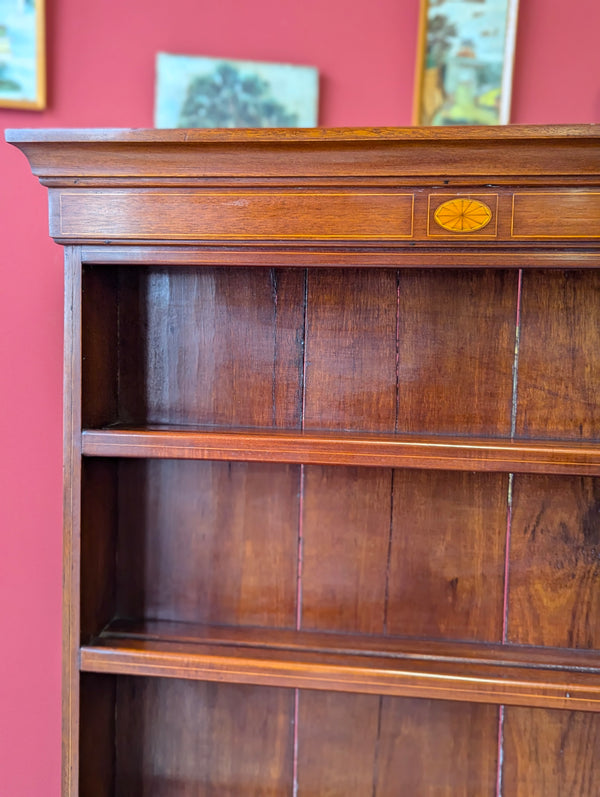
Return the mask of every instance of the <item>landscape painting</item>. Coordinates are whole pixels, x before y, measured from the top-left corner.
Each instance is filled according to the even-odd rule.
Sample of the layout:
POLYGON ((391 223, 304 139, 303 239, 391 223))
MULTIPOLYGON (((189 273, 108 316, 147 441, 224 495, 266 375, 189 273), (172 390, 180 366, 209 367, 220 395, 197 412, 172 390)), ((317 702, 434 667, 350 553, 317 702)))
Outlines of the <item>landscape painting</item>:
POLYGON ((241 128, 274 127, 313 127, 317 125, 318 105, 318 70, 312 67, 159 53, 157 57, 156 78, 155 127, 160 128, 241 128))
POLYGON ((505 124, 509 122, 511 89, 518 0, 422 0, 420 42, 417 64, 414 121, 418 125, 484 125, 505 124))
POLYGON ((6 107, 40 109, 45 107, 45 61, 44 4, 43 0, 0 0, 0 107, 6 107))

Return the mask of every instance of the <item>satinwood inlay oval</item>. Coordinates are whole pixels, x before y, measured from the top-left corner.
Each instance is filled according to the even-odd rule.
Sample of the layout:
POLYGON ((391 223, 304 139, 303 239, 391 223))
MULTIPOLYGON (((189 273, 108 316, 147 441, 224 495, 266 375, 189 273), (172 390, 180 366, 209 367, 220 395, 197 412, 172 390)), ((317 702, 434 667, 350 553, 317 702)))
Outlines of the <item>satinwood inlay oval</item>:
POLYGON ((442 228, 452 232, 467 233, 482 229, 488 224, 492 217, 492 211, 486 204, 479 200, 467 198, 455 198, 442 203, 436 210, 434 214, 434 219, 442 228))

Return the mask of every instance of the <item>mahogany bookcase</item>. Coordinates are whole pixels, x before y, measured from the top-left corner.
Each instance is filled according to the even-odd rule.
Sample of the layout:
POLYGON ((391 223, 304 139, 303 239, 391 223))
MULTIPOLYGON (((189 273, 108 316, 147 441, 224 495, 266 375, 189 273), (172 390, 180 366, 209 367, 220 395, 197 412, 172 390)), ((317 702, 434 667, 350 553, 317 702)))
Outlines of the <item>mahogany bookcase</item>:
POLYGON ((379 797, 595 797, 600 786, 600 126, 576 127, 209 131, 8 130, 49 192, 51 236, 66 249, 63 795, 101 797, 224 795, 379 797))

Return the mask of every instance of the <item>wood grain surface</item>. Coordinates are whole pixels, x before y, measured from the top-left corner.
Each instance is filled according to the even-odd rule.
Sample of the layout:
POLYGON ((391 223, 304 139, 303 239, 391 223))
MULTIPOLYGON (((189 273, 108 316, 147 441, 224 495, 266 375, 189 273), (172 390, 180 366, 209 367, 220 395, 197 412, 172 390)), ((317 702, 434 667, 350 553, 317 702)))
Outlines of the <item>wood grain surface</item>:
POLYGON ((523 286, 516 425, 516 434, 521 437, 530 437, 596 441, 600 440, 600 402, 598 398, 598 385, 600 377, 600 276, 599 271, 556 271, 554 272, 524 273, 523 286))
POLYGON ((598 762, 600 758, 600 715, 594 714, 510 707, 505 710, 504 729, 504 762, 502 780, 502 797, 581 797, 592 797, 598 792, 598 762))
POLYGON ((303 629, 374 633, 383 633, 385 619, 386 581, 390 528, 391 471, 387 469, 342 468, 313 466, 305 468, 303 515, 303 543, 301 625, 303 629))
POLYGON ((397 428, 405 432, 476 435, 509 436, 510 430, 517 282, 517 274, 503 271, 418 271, 401 271, 399 283, 398 376, 399 387, 397 428))
POLYGON ((115 704, 117 679, 113 676, 100 675, 93 673, 86 673, 81 676, 80 698, 82 718, 79 741, 79 792, 90 797, 113 797, 116 779, 115 764, 115 745, 116 717, 115 704))
POLYGON ((117 614, 116 598, 116 586, 117 578, 116 567, 118 516, 118 482, 116 461, 108 459, 92 459, 84 461, 82 472, 81 497, 81 572, 80 635, 82 644, 89 641, 100 633, 117 614))
POLYGON ((274 462, 301 464, 371 466, 469 471, 553 473, 561 474, 600 475, 600 451, 597 445, 583 442, 559 443, 555 441, 402 434, 375 434, 351 432, 256 430, 237 428, 192 427, 161 425, 151 427, 113 426, 101 429, 85 429, 82 433, 82 449, 84 454, 91 457, 168 458, 235 461, 274 462))
POLYGON ((583 477, 560 477, 519 475, 515 477, 511 542, 508 605, 508 639, 518 643, 594 649, 600 649, 600 594, 597 586, 600 575, 600 486, 597 480, 583 477))
POLYGON ((141 797, 148 794, 164 797, 176 794, 182 797, 238 797, 241 793, 259 797, 288 797, 292 787, 292 719, 293 693, 288 690, 199 683, 191 681, 135 678, 120 678, 117 687, 116 771, 117 777, 115 797, 141 797))
POLYGON ((120 328, 120 414, 122 418, 144 423, 207 423, 221 425, 283 427, 300 427, 304 310, 304 275, 300 272, 226 270, 185 270, 155 269, 147 274, 138 270, 125 272, 122 284, 123 307, 120 328))
POLYGON ((383 698, 381 712, 375 795, 390 797, 396 795, 429 795, 437 797, 496 797, 497 739, 497 720, 498 708, 494 706, 442 701, 383 698))
POLYGON ((378 730, 379 696, 325 693, 302 690, 299 697, 298 732, 298 795, 309 797, 318 794, 324 797, 340 797, 351 794, 357 797, 370 797, 374 792, 374 775, 376 764, 378 730))
POLYGON ((121 310, 117 288, 119 273, 117 269, 101 269, 85 266, 82 277, 81 300, 82 355, 81 360, 82 401, 82 421, 85 426, 99 426, 108 425, 118 420, 117 404, 118 400, 119 357, 119 314, 121 310))
POLYGON ((218 623, 294 627, 296 615, 296 572, 299 468, 291 466, 190 462, 172 460, 122 461, 120 468, 120 525, 117 560, 118 564, 117 601, 119 615, 126 617, 144 617, 218 623))
POLYGON ((393 431, 395 427, 396 405, 396 336, 397 292, 395 272, 387 270, 366 270, 345 272, 321 270, 308 273, 306 335, 306 367, 304 429, 343 429, 381 431, 393 431))
POLYGON ((450 639, 500 641, 502 637, 504 570, 508 477, 494 474, 450 473, 442 471, 395 470, 393 482, 393 522, 390 555, 386 629, 389 634, 423 636, 434 639, 450 639))

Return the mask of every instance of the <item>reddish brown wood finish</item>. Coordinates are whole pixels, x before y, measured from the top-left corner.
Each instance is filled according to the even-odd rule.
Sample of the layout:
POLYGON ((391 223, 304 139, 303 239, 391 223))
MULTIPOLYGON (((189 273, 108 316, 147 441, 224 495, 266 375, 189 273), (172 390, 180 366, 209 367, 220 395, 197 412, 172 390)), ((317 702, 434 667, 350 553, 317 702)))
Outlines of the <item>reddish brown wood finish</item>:
POLYGON ((393 509, 386 620, 386 629, 390 634, 419 636, 435 639, 455 639, 494 642, 502 639, 507 477, 493 474, 451 473, 440 471, 396 470, 393 477, 393 509))
POLYGON ((288 690, 202 683, 192 681, 150 678, 120 678, 117 685, 116 712, 116 778, 115 797, 135 797, 150 794, 162 797, 175 794, 187 797, 222 795, 233 797, 240 794, 285 796, 291 794, 292 732, 293 693, 288 690))
POLYGON ((598 789, 598 761, 600 757, 600 716, 596 714, 527 709, 523 708, 507 708, 504 721, 505 752, 502 783, 505 797, 587 797, 596 793, 598 789))
POLYGON ((188 269, 124 270, 121 285, 123 297, 122 315, 129 320, 120 326, 119 353, 119 415, 114 418, 144 423, 184 424, 207 423, 228 426, 299 427, 301 411, 302 339, 304 290, 303 273, 266 269, 256 272, 240 270, 188 269))
POLYGON ((510 579, 508 613, 508 632, 510 641, 527 644, 548 645, 599 650, 600 646, 600 591, 598 587, 600 576, 600 486, 597 479, 569 477, 563 478, 519 475, 515 480, 510 558, 510 579))
POLYGON ((579 127, 245 131, 10 131, 7 137, 27 154, 34 172, 50 190, 50 231, 66 248, 63 795, 335 795, 596 796, 600 697, 598 530, 600 315, 600 126, 579 127), (441 203, 464 197, 487 204, 491 221, 475 233, 444 229, 434 215, 441 203))
MULTIPOLYGON (((528 273, 524 274, 520 349, 519 353, 517 431, 518 437, 528 437, 596 441, 600 439, 600 404, 598 397, 600 370, 597 354, 600 344, 600 271, 578 272, 552 272, 541 275, 528 273)), ((600 214, 596 220, 600 229, 600 214)))
POLYGON ((299 700, 298 727, 298 795, 309 795, 318 794, 330 797, 345 794, 369 797, 374 793, 374 773, 376 769, 377 754, 379 697, 369 695, 343 694, 301 691, 299 700))
POLYGON ((441 797, 496 797, 497 746, 495 737, 498 709, 493 706, 429 700, 407 700, 384 698, 382 702, 379 739, 376 794, 383 795, 404 794, 421 795, 435 795, 441 797))
POLYGON ((516 274, 502 271, 452 272, 430 271, 401 272, 398 289, 398 429, 405 432, 505 436, 510 435, 512 384, 511 372, 514 355, 515 313, 517 290, 516 274))
POLYGON ((296 570, 299 468, 295 466, 259 465, 240 463, 182 462, 177 459, 121 462, 118 476, 120 487, 120 520, 117 556, 117 612, 119 616, 241 625, 261 625, 294 628, 296 619, 296 570))
POLYGON ((322 467, 307 467, 304 482, 304 496, 301 598, 301 628, 310 630, 346 631, 357 633, 383 633, 385 618, 386 578, 390 531, 390 507, 391 471, 384 469, 373 469, 322 467))
POLYGON ((111 427, 106 429, 87 429, 82 432, 82 447, 84 455, 100 457, 168 458, 237 461, 275 462, 299 464, 374 466, 447 470, 600 475, 600 452, 595 444, 577 442, 567 443, 544 440, 531 441, 510 439, 413 435, 371 435, 362 433, 288 432, 264 430, 167 427, 123 428, 111 427))
POLYGON ((81 667, 83 671, 265 685, 335 691, 438 699, 600 711, 600 693, 597 657, 590 663, 570 655, 561 657, 555 649, 550 657, 540 660, 536 650, 528 649, 526 661, 511 651, 482 647, 461 648, 439 644, 413 648, 413 654, 404 655, 403 648, 412 646, 403 639, 394 639, 394 646, 400 653, 377 653, 379 647, 386 648, 379 640, 372 641, 372 649, 365 649, 364 639, 349 637, 347 645, 335 639, 304 642, 301 634, 290 647, 284 642, 265 644, 256 641, 256 635, 234 634, 228 636, 221 631, 208 629, 206 638, 198 637, 192 641, 178 641, 179 636, 166 633, 159 639, 146 639, 141 635, 105 634, 92 645, 81 649, 81 667))
POLYGON ((117 552, 118 504, 118 483, 116 462, 108 459, 95 459, 84 462, 81 477, 82 484, 81 511, 81 608, 80 612, 81 642, 88 642, 100 633, 116 615, 116 582, 117 578, 115 564, 117 552))
POLYGON ((304 414, 304 429, 352 429, 378 431, 393 431, 395 427, 396 407, 396 341, 397 291, 395 271, 371 270, 357 273, 333 272, 319 270, 308 274, 306 337, 306 368, 304 414))

